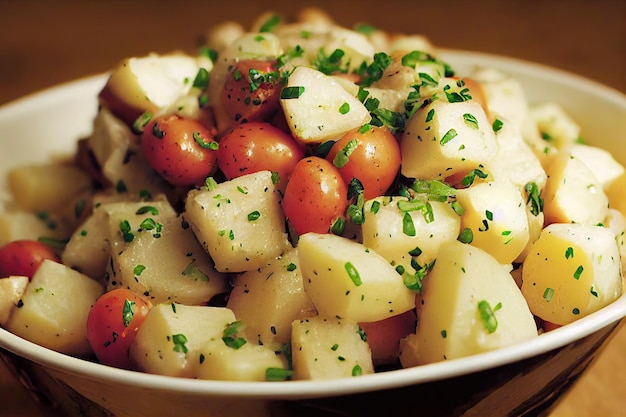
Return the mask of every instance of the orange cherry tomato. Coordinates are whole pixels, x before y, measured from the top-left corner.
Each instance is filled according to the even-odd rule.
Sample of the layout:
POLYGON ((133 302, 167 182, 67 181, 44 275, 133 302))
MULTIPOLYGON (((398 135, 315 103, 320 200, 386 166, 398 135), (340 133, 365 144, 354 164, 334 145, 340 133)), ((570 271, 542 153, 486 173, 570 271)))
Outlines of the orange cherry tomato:
POLYGON ((221 97, 221 101, 227 114, 234 122, 241 123, 270 119, 279 107, 279 100, 281 85, 278 72, 274 69, 274 62, 255 59, 241 60, 232 67, 227 75, 221 97))
POLYGON ((336 167, 331 162, 318 157, 312 156, 300 160, 296 165, 287 184, 282 201, 282 206, 286 217, 296 232, 300 235, 308 232, 327 233, 336 219, 343 216, 347 206, 347 187, 336 167))
POLYGON ((150 121, 144 129, 141 139, 142 148, 145 156, 150 166, 172 185, 181 186, 199 185, 216 170, 217 144, 214 133, 197 120, 175 114, 171 114, 150 121))
POLYGON ((42 262, 46 259, 52 260, 59 263, 61 262, 59 255, 50 247, 38 241, 32 240, 17 240, 8 243, 0 248, 0 277, 17 276, 27 276, 30 280, 42 262))
POLYGON ((304 155, 304 151, 290 135, 282 130, 266 122, 250 122, 238 125, 220 139, 219 148, 217 155, 218 165, 228 180, 247 174, 265 170, 276 172, 281 183, 285 183, 298 162, 304 155))
POLYGON ((372 126, 366 129, 362 128, 349 131, 334 144, 325 158, 337 167, 347 185, 355 178, 359 180, 363 186, 365 199, 370 199, 384 194, 394 182, 401 165, 401 153, 399 145, 395 137, 388 128, 372 126))
POLYGON ((101 363, 119 368, 134 369, 129 357, 129 350, 151 307, 151 303, 147 300, 128 289, 118 288, 105 293, 96 302, 92 307, 87 318, 87 337, 94 353, 101 363))

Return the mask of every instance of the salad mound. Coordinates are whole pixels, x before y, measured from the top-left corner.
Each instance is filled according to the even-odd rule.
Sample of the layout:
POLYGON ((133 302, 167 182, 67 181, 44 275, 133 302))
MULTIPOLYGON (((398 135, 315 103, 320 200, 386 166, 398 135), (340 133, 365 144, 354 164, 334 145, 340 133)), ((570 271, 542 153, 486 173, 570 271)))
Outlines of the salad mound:
POLYGON ((623 292, 625 214, 615 205, 626 177, 624 167, 607 152, 584 141, 578 125, 557 102, 528 103, 519 82, 499 70, 479 66, 463 74, 439 58, 438 50, 424 35, 389 33, 369 25, 343 28, 318 9, 304 9, 295 21, 268 11, 249 28, 230 21, 212 28, 195 56, 179 52, 126 58, 113 68, 98 96, 99 106, 90 136, 80 139, 72 159, 14 168, 8 175, 11 197, 0 217, 14 225, 0 237, 0 326, 45 347, 112 366, 163 375, 216 380, 275 381, 350 377, 458 358, 518 343, 575 321, 615 301, 623 292))

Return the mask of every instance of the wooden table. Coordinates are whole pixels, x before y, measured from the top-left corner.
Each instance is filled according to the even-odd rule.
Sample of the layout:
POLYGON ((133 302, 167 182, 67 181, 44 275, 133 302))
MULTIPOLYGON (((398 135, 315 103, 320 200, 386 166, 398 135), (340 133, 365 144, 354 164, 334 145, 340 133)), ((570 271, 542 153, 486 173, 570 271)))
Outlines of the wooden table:
MULTIPOLYGON (((215 1, 115 0, 111 1, 45 0, 18 1, 0 0, 0 104, 58 83, 107 70, 123 57, 182 49, 191 51, 198 37, 213 24, 228 19, 237 19, 247 24, 269 7, 258 1, 240 0, 230 9, 215 1)), ((338 22, 347 25, 367 21, 389 31, 425 34, 438 46, 489 52, 544 63, 594 79, 622 91, 626 91, 626 3, 612 0, 581 0, 473 1, 449 0, 445 2, 389 0, 380 1, 364 0, 356 2, 324 0, 314 3, 331 12, 338 22)), ((618 416, 626 413, 626 329, 622 328, 603 353, 550 417, 618 416)), ((44 415, 34 407, 27 394, 0 365, 0 417, 39 417, 44 415)), ((292 16, 302 3, 286 0, 272 1, 272 9, 292 16)))

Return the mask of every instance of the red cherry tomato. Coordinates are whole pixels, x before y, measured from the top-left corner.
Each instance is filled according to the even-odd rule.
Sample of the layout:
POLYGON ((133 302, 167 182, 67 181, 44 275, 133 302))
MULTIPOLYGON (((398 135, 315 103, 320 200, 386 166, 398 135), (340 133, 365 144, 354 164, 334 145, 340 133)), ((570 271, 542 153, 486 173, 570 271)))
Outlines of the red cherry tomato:
POLYGON ((304 155, 304 151, 289 134, 266 122, 249 122, 237 126, 221 138, 217 155, 218 165, 228 180, 247 174, 265 170, 277 172, 281 183, 285 183, 298 162, 304 155))
POLYGON ((61 262, 59 255, 50 247, 38 241, 32 240, 17 240, 8 243, 0 248, 0 277, 6 277, 14 275, 19 276, 26 276, 31 279, 41 263, 46 259, 52 260, 56 262, 61 262))
POLYGON ((311 156, 299 161, 291 175, 283 196, 282 205, 285 215, 297 233, 301 235, 308 232, 327 233, 335 220, 344 215, 347 205, 347 188, 337 168, 330 162, 319 157, 311 156))
POLYGON ((151 307, 150 302, 128 289, 119 288, 107 292, 100 297, 92 307, 87 318, 87 337, 94 353, 101 363, 119 368, 132 369, 133 366, 129 358, 129 349, 134 340, 139 329, 143 323, 151 307))
POLYGON ((214 138, 214 133, 197 120, 174 114, 170 114, 153 120, 146 125, 142 134, 141 141, 143 152, 150 166, 172 185, 182 186, 197 185, 202 183, 216 169, 217 143, 214 138))
POLYGON ((222 104, 229 117, 236 122, 241 123, 262 120, 269 120, 279 107, 279 100, 281 85, 277 72, 274 67, 274 62, 254 59, 249 60, 242 60, 236 63, 227 75, 221 97, 222 104))
POLYGON ((356 178, 362 183, 364 191, 364 198, 370 199, 384 194, 394 182, 401 165, 401 153, 399 145, 395 137, 388 128, 372 126, 368 129, 354 129, 347 133, 334 144, 326 158, 337 166, 345 183, 349 184, 352 179, 356 178))

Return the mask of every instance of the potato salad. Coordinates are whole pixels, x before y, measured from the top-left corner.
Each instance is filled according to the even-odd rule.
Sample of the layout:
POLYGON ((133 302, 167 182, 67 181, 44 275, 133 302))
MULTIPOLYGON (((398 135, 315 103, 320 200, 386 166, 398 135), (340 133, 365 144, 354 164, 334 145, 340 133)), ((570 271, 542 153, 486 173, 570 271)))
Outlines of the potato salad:
POLYGON ((177 52, 126 58, 112 69, 98 97, 99 105, 90 136, 80 139, 72 158, 14 168, 7 174, 11 197, 0 217, 0 267, 0 325, 16 335, 50 349, 115 367, 162 375, 215 380, 278 381, 351 377, 459 358, 527 341, 593 313, 622 296, 625 213, 616 205, 626 180, 624 169, 609 153, 586 142, 575 120, 548 97, 541 103, 528 103, 519 82, 502 71, 479 66, 461 73, 440 58, 438 51, 423 35, 385 32, 367 24, 344 28, 318 9, 303 9, 295 19, 267 11, 249 27, 229 21, 210 28, 196 54, 177 52))

